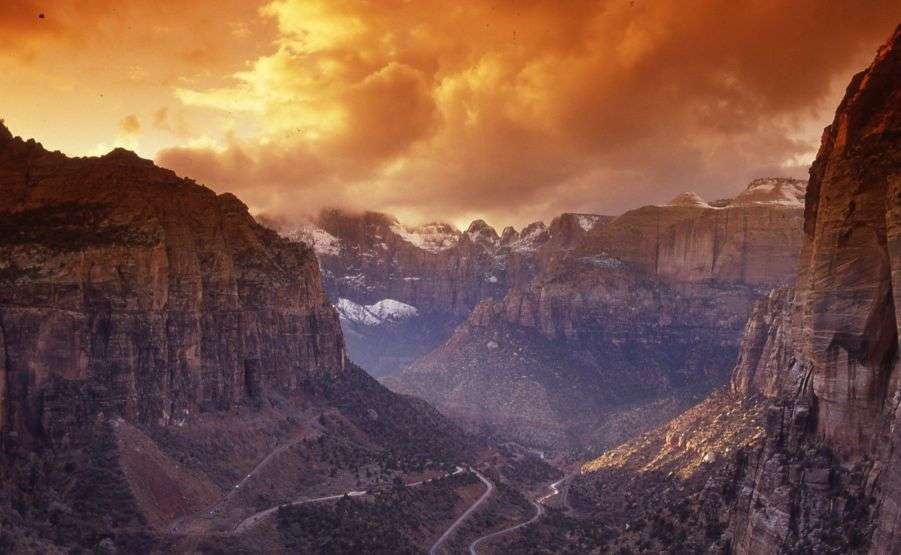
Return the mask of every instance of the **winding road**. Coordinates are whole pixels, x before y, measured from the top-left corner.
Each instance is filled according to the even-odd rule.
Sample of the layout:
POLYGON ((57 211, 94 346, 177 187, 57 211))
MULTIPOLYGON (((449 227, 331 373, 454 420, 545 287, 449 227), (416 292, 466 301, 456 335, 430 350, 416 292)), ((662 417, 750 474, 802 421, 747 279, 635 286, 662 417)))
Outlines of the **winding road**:
MULTIPOLYGON (((217 512, 252 479, 257 475, 258 471, 267 466, 276 457, 288 450, 301 443, 308 436, 302 435, 292 440, 278 445, 263 458, 254 467, 248 474, 232 487, 213 505, 205 509, 202 513, 212 515, 217 512)), ((169 528, 169 533, 176 533, 180 532, 182 527, 187 519, 197 515, 189 515, 191 516, 179 519, 172 523, 169 528)))
POLYGON ((494 485, 476 470, 471 469, 478 478, 487 486, 487 490, 482 494, 476 502, 472 505, 459 517, 452 524, 438 539, 432 546, 429 551, 429 555, 435 555, 441 546, 456 530, 491 494, 494 490, 494 485))
MULTIPOLYGON (((336 500, 345 496, 352 497, 356 497, 369 494, 370 492, 364 490, 362 491, 352 491, 316 498, 302 499, 277 505, 256 513, 246 518, 235 527, 232 532, 234 534, 239 534, 257 525, 278 511, 280 507, 297 506, 307 504, 336 500)), ((458 465, 453 472, 445 474, 442 478, 457 475, 466 470, 458 465)), ((408 487, 414 487, 419 486, 432 480, 422 480, 404 484, 408 487)), ((473 471, 485 482, 488 483, 477 471, 473 471)))
POLYGON ((533 523, 543 516, 544 512, 544 508, 543 503, 548 499, 560 493, 559 486, 567 479, 567 476, 549 485, 551 492, 531 502, 536 509, 536 513, 531 519, 510 527, 490 533, 475 540, 469 546, 469 551, 470 555, 477 555, 477 548, 481 543, 512 532, 527 526, 533 523))

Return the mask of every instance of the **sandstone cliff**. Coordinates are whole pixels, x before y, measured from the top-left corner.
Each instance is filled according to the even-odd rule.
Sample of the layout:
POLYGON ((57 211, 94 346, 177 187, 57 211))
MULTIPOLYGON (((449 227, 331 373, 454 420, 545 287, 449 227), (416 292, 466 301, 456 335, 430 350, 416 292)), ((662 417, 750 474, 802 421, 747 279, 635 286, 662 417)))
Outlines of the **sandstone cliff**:
POLYGON ((346 358, 338 314, 325 294, 314 250, 257 224, 240 201, 230 194, 220 195, 121 149, 102 157, 73 159, 15 137, 0 125, 0 523, 0 552, 125 551, 204 551, 197 538, 232 530, 245 518, 264 508, 305 496, 362 488, 408 471, 441 468, 459 460, 468 439, 424 402, 391 393, 346 358))
POLYGON ((0 143, 0 259, 0 339, 5 348, 3 428, 4 436, 65 435, 68 418, 85 418, 96 412, 119 414, 134 421, 168 424, 200 411, 223 410, 273 392, 288 394, 310 378, 326 378, 347 370, 338 320, 323 291, 315 258, 309 248, 287 241, 255 223, 242 203, 230 195, 218 195, 120 149, 100 158, 72 159, 46 151, 37 143, 12 138, 6 129, 0 143))
POLYGON ((392 388, 422 396, 447 413, 477 426, 486 425, 516 438, 558 447, 578 446, 593 450, 612 446, 673 416, 727 380, 751 306, 768 286, 791 282, 800 247, 803 207, 797 196, 805 184, 795 180, 769 179, 752 182, 742 193, 715 206, 696 199, 634 210, 601 225, 541 261, 537 275, 530 283, 512 287, 502 299, 484 300, 446 343, 385 382, 392 388), (760 196, 760 189, 780 190, 783 186, 791 193, 760 196))
POLYGON ((897 553, 901 548, 901 431, 898 326, 899 222, 901 203, 901 31, 899 27, 868 69, 854 77, 832 123, 824 132, 821 149, 811 169, 796 290, 778 289, 756 305, 745 331, 728 394, 718 394, 677 420, 586 465, 576 488, 582 493, 586 512, 602 512, 606 501, 592 493, 613 476, 634 480, 634 491, 608 493, 638 500, 624 509, 634 519, 655 523, 640 533, 623 526, 614 534, 619 544, 632 547, 659 540, 661 529, 690 538, 699 549, 718 548, 740 553, 897 553), (690 443, 704 444, 712 429, 727 433, 732 426, 737 441, 707 445, 713 455, 698 466, 699 453, 690 443), (646 461, 676 461, 671 474, 651 479, 643 476, 646 461), (672 508, 687 504, 709 508, 704 518, 687 520, 672 508), (760 422, 734 422, 731 415, 755 406, 760 422), (657 491, 679 491, 662 509, 657 491), (667 439, 675 433, 688 441, 674 447, 667 439), (689 414, 707 414, 703 424, 689 414))
POLYGON ((779 178, 753 180, 737 197, 709 204, 692 192, 680 195, 666 205, 645 207, 625 213, 606 226, 595 228, 580 249, 585 255, 610 254, 645 271, 682 281, 714 281, 764 287, 791 284, 794 280, 801 241, 800 229, 803 219, 803 200, 797 196, 803 193, 805 185, 803 181, 779 178))
POLYGON ((792 366, 781 356, 757 365, 769 382, 786 382, 780 375, 799 369, 799 378, 787 381, 793 386, 765 388, 763 392, 777 399, 767 425, 768 441, 757 470, 749 480, 747 504, 735 522, 737 550, 748 552, 788 546, 850 542, 868 546, 871 553, 896 553, 901 547, 901 466, 899 462, 901 378, 898 360, 898 280, 901 256, 901 62, 901 28, 879 52, 871 67, 853 78, 833 123, 824 132, 821 149, 811 171, 796 299, 791 314, 776 317, 794 323, 790 334, 797 360, 792 366), (865 519, 855 537, 830 538, 829 522, 856 517, 865 519), (827 449, 831 458, 817 472, 802 472, 805 455, 816 449, 827 449), (772 525, 772 514, 805 515, 796 523, 786 528, 772 525))

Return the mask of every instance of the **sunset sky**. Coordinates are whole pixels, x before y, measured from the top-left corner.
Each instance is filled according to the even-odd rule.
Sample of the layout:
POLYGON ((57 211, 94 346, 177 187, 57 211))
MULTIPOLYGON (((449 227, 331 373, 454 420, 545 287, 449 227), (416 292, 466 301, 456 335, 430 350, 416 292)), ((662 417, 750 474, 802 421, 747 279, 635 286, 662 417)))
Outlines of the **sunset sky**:
POLYGON ((895 1, 787 1, 505 0, 495 1, 369 0, 214 0, 176 2, 167 0, 1 0, 0 5, 0 115, 14 133, 71 155, 97 155, 121 145, 220 191, 233 191, 255 211, 293 216, 327 206, 387 211, 412 221, 443 219, 460 225, 479 216, 496 225, 521 224, 565 211, 616 213, 641 204, 664 202, 679 192, 692 189, 709 199, 730 195, 753 177, 775 175, 804 176, 850 76, 864 67, 901 19, 901 3, 895 1))

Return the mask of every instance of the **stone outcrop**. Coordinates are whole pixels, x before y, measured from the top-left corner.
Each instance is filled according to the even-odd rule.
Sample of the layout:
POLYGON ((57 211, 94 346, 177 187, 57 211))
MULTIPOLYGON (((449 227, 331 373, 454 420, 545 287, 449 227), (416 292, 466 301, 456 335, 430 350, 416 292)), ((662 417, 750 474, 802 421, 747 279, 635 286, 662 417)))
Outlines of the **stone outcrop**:
POLYGON ((324 377, 345 371, 345 357, 338 319, 323 290, 315 257, 309 248, 286 240, 256 224, 244 205, 231 194, 218 195, 121 149, 99 158, 70 159, 44 150, 38 143, 7 137, 0 144, 0 225, 0 321, 5 349, 4 435, 65 434, 64 415, 83 417, 102 410, 141 422, 171 423, 199 411, 223 409, 260 397, 264 391, 292 392, 306 379, 324 377))
POLYGON ((775 399, 768 418, 766 443, 755 472, 747 479, 743 509, 734 521, 736 549, 742 553, 798 546, 819 549, 826 546, 865 548, 875 553, 895 553, 901 548, 901 466, 899 459, 901 379, 898 360, 898 310, 901 208, 901 34, 899 28, 868 69, 854 77, 831 125, 825 130, 808 189, 802 254, 795 303, 788 311, 776 310, 774 318, 780 329, 791 323, 790 333, 777 329, 772 345, 793 343, 794 363, 779 355, 756 363, 754 375, 739 365, 737 392, 747 392, 742 383, 770 383, 759 391, 775 399), (853 533, 834 535, 833 523, 851 520, 860 524, 853 533), (792 526, 773 526, 774 513, 797 519, 792 526), (811 457, 811 453, 825 451, 829 456, 811 457))
POLYGON ((774 290, 766 297, 756 303, 744 331, 736 365, 732 372, 730 391, 738 398, 761 396, 771 398, 787 393, 794 393, 801 385, 800 380, 804 373, 792 336, 793 318, 797 318, 797 310, 793 310, 794 290, 790 288, 782 288, 774 290))
POLYGON ((685 193, 664 206, 648 206, 625 213, 606 226, 593 230, 581 248, 586 255, 602 253, 610 254, 645 271, 677 280, 698 282, 708 280, 767 288, 790 284, 794 281, 801 242, 800 230, 803 222, 803 201, 796 196, 804 190, 805 182, 791 179, 769 178, 752 181, 745 190, 734 198, 708 204, 695 193, 685 193))

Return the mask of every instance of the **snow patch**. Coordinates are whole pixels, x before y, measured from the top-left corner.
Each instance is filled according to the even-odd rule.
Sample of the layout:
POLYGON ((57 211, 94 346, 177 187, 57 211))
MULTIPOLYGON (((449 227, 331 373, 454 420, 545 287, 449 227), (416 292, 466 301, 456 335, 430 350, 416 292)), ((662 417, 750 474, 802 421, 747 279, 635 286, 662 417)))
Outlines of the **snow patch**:
POLYGON ((382 321, 399 321, 418 316, 418 311, 414 306, 392 299, 384 299, 366 307, 369 311, 382 321))
POLYGON ((606 253, 603 252, 596 255, 583 257, 579 259, 583 264, 598 268, 613 269, 623 267, 623 262, 616 258, 610 256, 606 253))
POLYGON ((340 318, 359 325, 370 326, 379 326, 386 323, 395 323, 419 316, 418 310, 414 306, 392 299, 384 299, 370 305, 362 305, 345 298, 339 298, 335 306, 339 314, 340 318))
POLYGON ((535 222, 525 228, 519 238, 509 244, 512 251, 519 252, 531 252, 536 250, 547 236, 547 229, 543 222, 535 222))
POLYGON ((291 240, 303 242, 311 246, 318 255, 325 255, 336 256, 340 254, 341 250, 341 240, 325 231, 309 221, 302 221, 291 227, 279 231, 283 236, 291 240))
POLYGON ((600 219, 600 216, 583 214, 576 215, 578 225, 585 231, 589 231, 597 224, 600 219))
POLYGON ((405 241, 421 249, 434 253, 440 252, 455 246, 459 238, 459 232, 448 224, 438 223, 431 223, 416 227, 408 227, 397 224, 391 226, 391 231, 405 241))
POLYGON ((729 206, 773 205, 794 208, 804 208, 807 182, 803 180, 780 178, 765 178, 752 181, 745 190, 733 199, 729 206))

